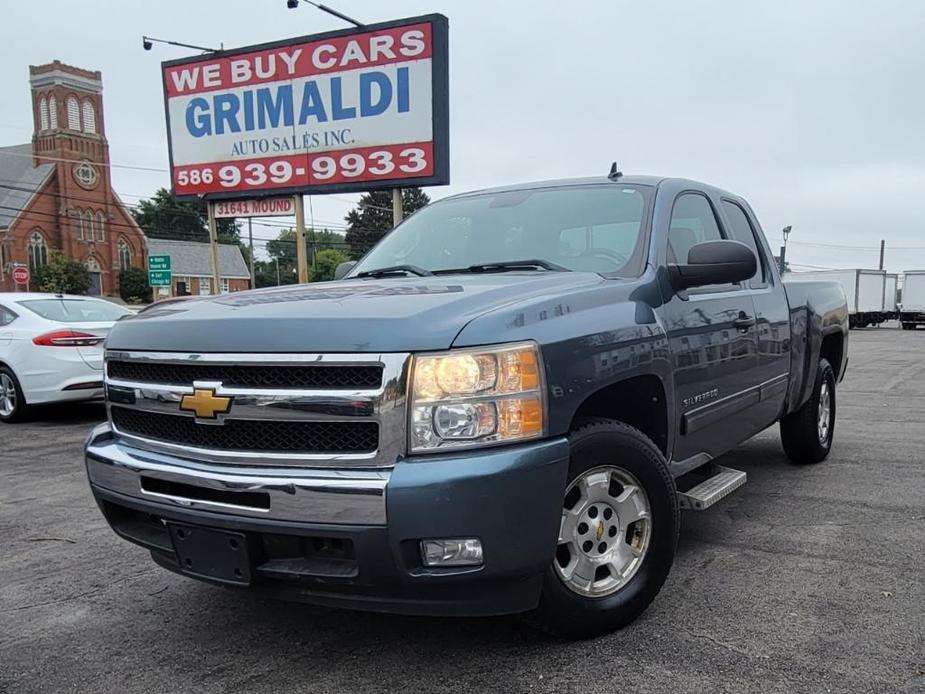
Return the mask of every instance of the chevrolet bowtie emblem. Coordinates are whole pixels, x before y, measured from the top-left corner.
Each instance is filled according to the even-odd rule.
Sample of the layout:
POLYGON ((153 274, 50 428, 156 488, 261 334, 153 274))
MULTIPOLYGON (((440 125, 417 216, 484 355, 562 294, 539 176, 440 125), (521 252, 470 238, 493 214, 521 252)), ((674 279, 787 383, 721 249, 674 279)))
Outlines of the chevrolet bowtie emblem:
POLYGON ((596 540, 599 541, 602 539, 604 533, 605 527, 604 522, 600 520, 596 532, 596 540))
POLYGON ((187 394, 182 397, 179 408, 183 411, 194 412, 197 418, 208 419, 215 419, 217 415, 229 412, 233 398, 217 396, 214 389, 205 389, 195 388, 192 395, 187 394))

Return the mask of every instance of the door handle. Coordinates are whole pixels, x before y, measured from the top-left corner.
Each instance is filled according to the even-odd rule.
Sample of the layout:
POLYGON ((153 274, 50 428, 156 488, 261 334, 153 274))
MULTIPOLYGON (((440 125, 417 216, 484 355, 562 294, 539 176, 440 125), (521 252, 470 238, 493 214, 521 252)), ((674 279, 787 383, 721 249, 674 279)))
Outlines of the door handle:
POLYGON ((747 331, 748 329, 756 324, 756 320, 754 317, 750 317, 740 313, 740 317, 732 321, 734 326, 734 327, 741 331, 747 331))

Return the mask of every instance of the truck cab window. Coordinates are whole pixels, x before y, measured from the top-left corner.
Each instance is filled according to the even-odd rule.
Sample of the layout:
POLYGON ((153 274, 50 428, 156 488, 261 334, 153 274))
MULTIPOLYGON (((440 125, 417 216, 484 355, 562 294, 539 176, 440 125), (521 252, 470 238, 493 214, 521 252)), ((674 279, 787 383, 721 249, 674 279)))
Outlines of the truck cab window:
POLYGON ((755 232, 744 210, 737 204, 728 200, 723 200, 723 208, 730 225, 730 230, 734 240, 744 243, 755 253, 757 260, 757 270, 755 275, 750 281, 750 287, 757 288, 767 286, 767 276, 765 256, 758 248, 755 232))

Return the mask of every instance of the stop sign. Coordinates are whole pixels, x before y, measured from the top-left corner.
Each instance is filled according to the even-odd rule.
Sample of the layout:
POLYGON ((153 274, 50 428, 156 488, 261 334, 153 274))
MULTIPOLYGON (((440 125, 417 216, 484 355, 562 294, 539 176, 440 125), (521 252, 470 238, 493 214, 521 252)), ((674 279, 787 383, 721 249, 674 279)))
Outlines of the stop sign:
POLYGON ((13 271, 12 276, 15 283, 22 285, 28 284, 30 277, 29 267, 16 267, 13 271))

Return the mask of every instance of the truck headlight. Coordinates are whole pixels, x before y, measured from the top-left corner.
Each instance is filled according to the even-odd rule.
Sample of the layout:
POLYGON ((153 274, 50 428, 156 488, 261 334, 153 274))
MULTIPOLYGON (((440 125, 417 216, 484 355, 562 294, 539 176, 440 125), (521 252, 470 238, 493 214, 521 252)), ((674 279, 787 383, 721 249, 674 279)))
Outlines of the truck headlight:
POLYGON ((531 342, 492 347, 453 350, 443 353, 416 355, 413 364, 410 432, 411 453, 487 445, 541 437, 545 432, 545 407, 539 356, 537 346, 531 342))

